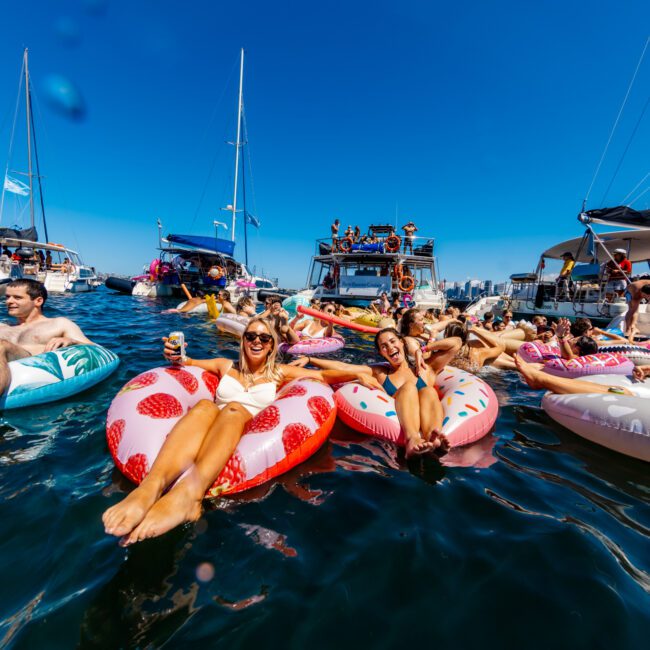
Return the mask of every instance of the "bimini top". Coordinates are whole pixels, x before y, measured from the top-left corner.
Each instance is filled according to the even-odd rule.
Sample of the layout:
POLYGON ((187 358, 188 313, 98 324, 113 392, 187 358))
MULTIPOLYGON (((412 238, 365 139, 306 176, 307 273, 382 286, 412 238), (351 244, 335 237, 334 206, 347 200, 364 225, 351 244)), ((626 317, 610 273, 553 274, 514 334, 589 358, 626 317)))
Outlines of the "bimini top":
POLYGON ((200 252, 223 254, 232 257, 234 252, 235 242, 218 238, 204 236, 169 234, 166 239, 167 242, 174 243, 189 248, 196 249, 200 252))
MULTIPOLYGON (((605 245, 611 255, 616 248, 622 248, 629 251, 628 256, 631 262, 638 262, 650 260, 650 228, 635 230, 624 230, 616 232, 598 233, 598 237, 605 245)), ((560 243, 544 251, 543 257, 559 260, 564 252, 571 252, 578 262, 592 262, 593 256, 592 247, 589 241, 584 241, 590 239, 591 235, 587 233, 581 237, 568 240, 560 243)), ((595 247, 599 246, 596 242, 595 247)))
POLYGON ((637 211, 627 206, 616 206, 618 207, 597 209, 587 211, 580 214, 578 218, 582 223, 596 223, 625 226, 639 228, 650 228, 650 210, 637 211))

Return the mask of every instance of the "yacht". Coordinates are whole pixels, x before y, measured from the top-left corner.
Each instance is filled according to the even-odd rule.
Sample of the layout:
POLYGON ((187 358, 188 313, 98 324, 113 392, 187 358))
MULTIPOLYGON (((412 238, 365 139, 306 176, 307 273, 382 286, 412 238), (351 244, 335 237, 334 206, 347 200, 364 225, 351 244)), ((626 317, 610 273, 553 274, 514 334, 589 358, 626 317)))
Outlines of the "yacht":
POLYGON ((384 292, 391 296, 401 296, 405 304, 416 303, 418 307, 444 309, 446 301, 437 279, 434 239, 430 237, 413 237, 413 244, 408 253, 402 250, 402 238, 396 234, 393 225, 369 225, 368 233, 357 242, 345 237, 333 248, 331 239, 317 239, 315 253, 311 260, 306 287, 296 295, 304 299, 318 298, 322 300, 331 300, 353 306, 366 306, 384 292))

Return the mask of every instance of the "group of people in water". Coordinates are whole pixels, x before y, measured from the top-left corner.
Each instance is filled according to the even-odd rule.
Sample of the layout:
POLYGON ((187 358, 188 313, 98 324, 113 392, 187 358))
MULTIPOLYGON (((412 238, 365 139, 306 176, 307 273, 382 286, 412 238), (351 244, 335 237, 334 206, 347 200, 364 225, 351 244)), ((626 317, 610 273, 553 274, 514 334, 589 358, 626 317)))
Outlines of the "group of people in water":
MULTIPOLYGON (((604 343, 627 343, 627 339, 598 329, 587 319, 549 321, 543 316, 534 316, 532 323, 514 323, 510 312, 505 312, 498 323, 490 314, 477 321, 451 306, 443 311, 388 306, 373 343, 381 361, 374 364, 352 364, 332 359, 300 357, 283 364, 278 357, 279 343, 297 337, 322 337, 336 334, 331 316, 351 319, 354 315, 341 305, 314 301, 313 307, 321 310, 324 318, 305 321, 298 317, 290 320, 279 297, 269 297, 258 315, 252 300, 244 297, 233 306, 226 291, 218 298, 224 312, 250 316, 242 335, 237 362, 222 357, 201 360, 188 357, 164 339, 163 355, 172 364, 194 366, 214 373, 219 379, 214 402, 202 400, 178 421, 166 440, 147 477, 127 497, 104 513, 105 532, 119 537, 125 545, 156 536, 184 522, 199 518, 203 496, 232 455, 250 419, 273 402, 279 387, 290 380, 307 377, 333 385, 354 380, 392 396, 405 439, 406 458, 427 454, 444 454, 450 446, 442 430, 443 410, 435 387, 437 374, 450 365, 476 374, 484 366, 517 370, 530 387, 561 393, 605 393, 613 390, 606 385, 546 374, 539 365, 525 362, 516 353, 525 342, 556 343, 564 358, 595 353, 604 343)), ((48 295, 43 285, 33 280, 16 280, 6 285, 6 309, 17 324, 0 326, 0 389, 5 391, 11 380, 9 362, 71 345, 93 344, 75 323, 66 318, 49 318, 42 313, 48 295)), ((650 366, 636 366, 633 377, 639 381, 650 376, 650 366)), ((632 394, 629 390, 616 386, 616 393, 632 394)))

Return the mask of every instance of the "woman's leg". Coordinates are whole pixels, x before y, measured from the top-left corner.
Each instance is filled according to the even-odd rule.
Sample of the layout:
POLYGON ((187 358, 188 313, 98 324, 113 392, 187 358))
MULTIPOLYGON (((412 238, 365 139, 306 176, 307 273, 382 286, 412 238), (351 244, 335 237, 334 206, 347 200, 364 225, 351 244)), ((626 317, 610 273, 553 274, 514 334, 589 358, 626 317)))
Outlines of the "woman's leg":
POLYGON ((498 335, 491 332, 483 331, 481 333, 482 338, 483 338, 491 343, 495 346, 502 346, 506 354, 514 355, 525 341, 524 338, 520 338, 520 331, 525 338, 525 332, 520 329, 515 331, 517 332, 515 339, 509 336, 510 332, 505 332, 505 336, 498 335))
MULTIPOLYGON (((532 364, 523 361, 519 356, 515 355, 515 363, 519 371, 528 385, 534 389, 545 389, 557 394, 570 394, 609 393, 609 388, 608 386, 572 378, 554 376, 546 373, 538 369, 532 364)), ((633 396, 633 393, 621 387, 622 394, 633 396)))
POLYGON ((421 432, 420 411, 418 393, 415 382, 407 382, 398 389, 394 396, 397 415, 405 436, 406 457, 409 458, 414 455, 428 453, 435 450, 438 445, 427 441, 422 437, 421 432))
POLYGON ((424 439, 432 442, 446 451, 450 447, 446 437, 441 431, 444 415, 442 406, 437 391, 430 384, 428 386, 419 390, 418 393, 420 412, 421 432, 424 439))
POLYGON ((158 536, 185 522, 194 521, 200 517, 202 501, 206 492, 220 473, 235 450, 246 425, 252 416, 244 407, 237 403, 231 403, 222 409, 206 435, 196 457, 196 461, 190 472, 179 481, 150 508, 142 522, 123 541, 123 545, 129 545, 147 538, 158 536))
POLYGON ((107 510, 102 517, 106 533, 118 536, 126 535, 140 523, 149 509, 172 482, 194 463, 205 437, 219 414, 219 410, 214 403, 208 400, 201 400, 183 417, 176 424, 168 435, 149 472, 140 485, 119 503, 107 510))

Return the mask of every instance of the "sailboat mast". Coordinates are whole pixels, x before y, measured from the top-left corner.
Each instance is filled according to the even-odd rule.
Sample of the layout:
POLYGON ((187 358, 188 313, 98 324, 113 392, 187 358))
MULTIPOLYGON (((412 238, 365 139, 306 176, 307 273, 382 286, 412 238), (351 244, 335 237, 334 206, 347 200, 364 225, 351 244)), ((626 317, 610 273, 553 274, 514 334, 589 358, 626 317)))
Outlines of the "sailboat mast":
POLYGON ((29 82, 28 57, 28 49, 25 47, 24 54, 25 88, 26 98, 26 112, 27 134, 28 168, 28 169, 30 204, 30 209, 31 227, 34 228, 34 212, 33 189, 32 161, 31 156, 31 103, 29 82))
POLYGON ((244 56, 244 48, 241 49, 240 68, 239 93, 238 100, 237 132, 236 143, 235 141, 236 150, 235 163, 234 184, 232 210, 232 225, 231 236, 233 243, 235 240, 235 232, 238 182, 239 161, 241 129, 242 98, 243 92, 243 78, 244 56))

